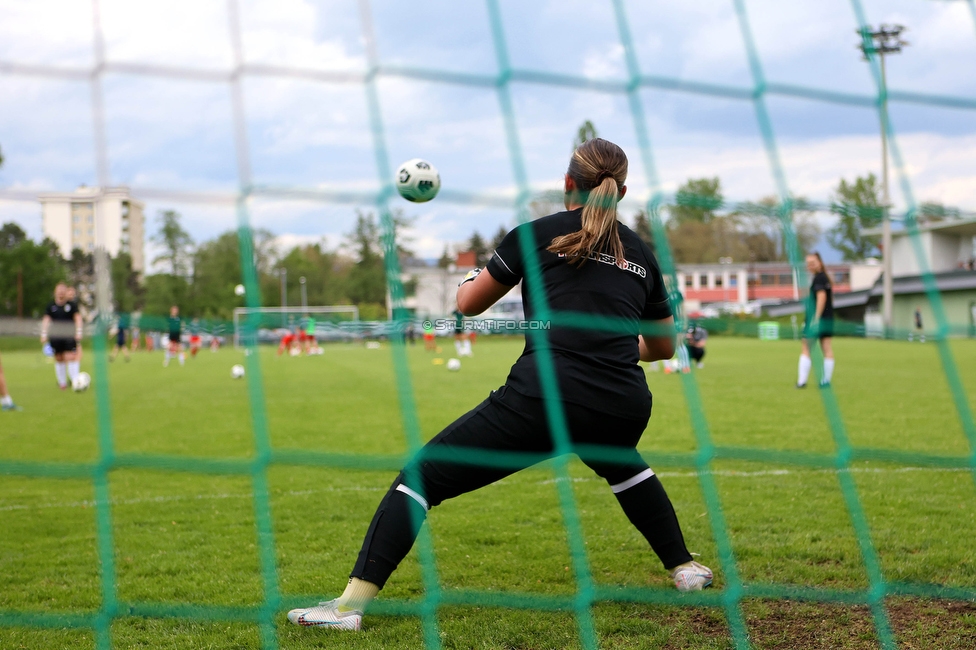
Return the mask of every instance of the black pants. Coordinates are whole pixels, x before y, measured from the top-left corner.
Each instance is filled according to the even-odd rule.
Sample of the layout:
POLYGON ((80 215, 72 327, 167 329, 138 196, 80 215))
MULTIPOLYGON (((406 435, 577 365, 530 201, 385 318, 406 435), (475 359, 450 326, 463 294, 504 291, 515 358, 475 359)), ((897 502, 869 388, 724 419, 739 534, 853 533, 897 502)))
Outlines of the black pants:
MULTIPOLYGON (((389 577, 411 548, 429 509, 446 500, 485 486, 552 456, 553 445, 542 400, 525 396, 504 385, 478 406, 451 424, 426 445, 412 466, 401 472, 381 502, 370 525, 357 561, 351 575, 383 587, 389 577), (477 465, 479 449, 488 452, 521 452, 520 456, 483 454, 486 460, 503 461, 506 466, 477 465)), ((608 482, 628 518, 646 538, 667 569, 690 561, 675 513, 663 487, 635 448, 650 416, 628 420, 564 402, 566 419, 574 450, 589 467, 608 482)))
POLYGON ((77 341, 72 338, 51 338, 49 342, 55 354, 61 354, 69 352, 73 352, 77 350, 77 341))
POLYGON ((701 362, 705 354, 705 348, 691 345, 686 345, 688 352, 690 357, 697 362, 701 362))

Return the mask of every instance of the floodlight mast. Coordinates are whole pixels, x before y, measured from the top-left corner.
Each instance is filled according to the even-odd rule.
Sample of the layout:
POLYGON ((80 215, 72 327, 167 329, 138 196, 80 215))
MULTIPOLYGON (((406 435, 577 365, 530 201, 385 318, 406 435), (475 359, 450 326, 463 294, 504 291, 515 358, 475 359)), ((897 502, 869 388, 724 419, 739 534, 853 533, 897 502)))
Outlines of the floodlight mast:
POLYGON ((864 55, 864 59, 870 61, 873 54, 879 56, 881 76, 881 113, 883 214, 882 233, 882 254, 883 272, 882 276, 883 294, 882 299, 883 319, 886 337, 892 335, 893 321, 893 288, 891 247, 892 243, 891 223, 889 214, 890 204, 887 133, 888 128, 887 92, 885 55, 901 52, 902 47, 910 43, 901 39, 901 35, 907 28, 901 25, 888 25, 882 24, 876 32, 866 28, 856 31, 862 37, 859 47, 864 55))

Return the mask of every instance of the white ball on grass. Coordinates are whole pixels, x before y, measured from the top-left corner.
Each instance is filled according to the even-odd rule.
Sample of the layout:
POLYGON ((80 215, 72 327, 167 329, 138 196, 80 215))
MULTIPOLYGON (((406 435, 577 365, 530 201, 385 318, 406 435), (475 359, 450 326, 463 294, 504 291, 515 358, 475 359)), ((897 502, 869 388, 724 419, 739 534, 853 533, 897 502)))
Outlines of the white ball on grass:
POLYGON ((245 373, 245 369, 243 365, 235 364, 231 369, 231 374, 232 378, 237 379, 244 377, 245 373))
POLYGON ((459 359, 455 358, 452 358, 447 361, 446 367, 449 371, 456 372, 461 369, 461 363, 459 359))
POLYGON ((88 389, 91 384, 91 376, 86 372, 80 372, 72 381, 72 389, 76 392, 82 392, 88 389))

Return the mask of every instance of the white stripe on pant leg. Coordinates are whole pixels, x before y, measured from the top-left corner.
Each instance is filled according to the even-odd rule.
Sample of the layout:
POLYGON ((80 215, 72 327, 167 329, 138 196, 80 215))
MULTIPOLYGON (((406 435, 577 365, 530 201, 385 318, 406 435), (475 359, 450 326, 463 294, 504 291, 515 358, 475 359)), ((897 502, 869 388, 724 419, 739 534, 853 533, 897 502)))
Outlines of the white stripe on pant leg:
POLYGON ((427 502, 420 494, 403 484, 397 485, 396 491, 399 491, 407 495, 416 501, 428 512, 430 508, 427 502))
POLYGON ((626 490, 650 478, 655 475, 654 471, 648 467, 647 469, 624 481, 615 485, 611 485, 612 492, 616 494, 626 490))

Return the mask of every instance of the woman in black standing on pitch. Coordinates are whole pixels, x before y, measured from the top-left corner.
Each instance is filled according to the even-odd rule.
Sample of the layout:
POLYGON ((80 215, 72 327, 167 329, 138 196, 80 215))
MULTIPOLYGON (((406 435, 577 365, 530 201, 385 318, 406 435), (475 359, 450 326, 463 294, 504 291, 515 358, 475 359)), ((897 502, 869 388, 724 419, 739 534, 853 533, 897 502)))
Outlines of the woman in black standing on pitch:
MULTIPOLYGON (((472 270, 457 292, 458 309, 466 315, 481 314, 521 281, 526 320, 534 319, 534 294, 543 291, 550 310, 616 319, 633 325, 631 331, 601 331, 552 325, 547 338, 571 441, 589 467, 607 481, 631 523, 643 534, 681 591, 699 590, 712 583, 712 571, 693 560, 686 548, 675 512, 661 483, 635 449, 651 414, 651 397, 639 362, 671 358, 675 348, 674 323, 660 269, 649 247, 617 219, 617 202, 626 194, 627 157, 617 145, 598 138, 584 143, 574 153, 565 177, 565 203, 567 210, 521 225, 507 235, 487 264, 486 271, 472 270), (587 458, 583 445, 613 447, 614 461, 587 458), (538 260, 541 285, 526 276, 522 261, 533 256, 538 260), (534 244, 524 251, 529 233, 534 244)), ((553 454, 553 444, 538 374, 535 340, 527 336, 524 351, 511 370, 506 383, 475 408, 455 421, 428 443, 414 467, 398 475, 373 518, 345 592, 337 599, 288 613, 289 620, 298 625, 350 630, 360 630, 363 611, 411 548, 429 509, 446 500, 483 487, 517 471, 513 468, 474 466, 472 459, 481 450, 553 454), (436 450, 436 457, 424 456, 426 450, 436 450)))
POLYGON ((797 388, 806 388, 812 365, 810 354, 811 342, 819 339, 823 356, 823 370, 820 384, 822 388, 830 385, 834 368, 834 358, 832 344, 834 325, 834 317, 832 299, 832 282, 819 253, 814 252, 806 256, 806 269, 813 276, 807 301, 801 353, 799 362, 797 388))

